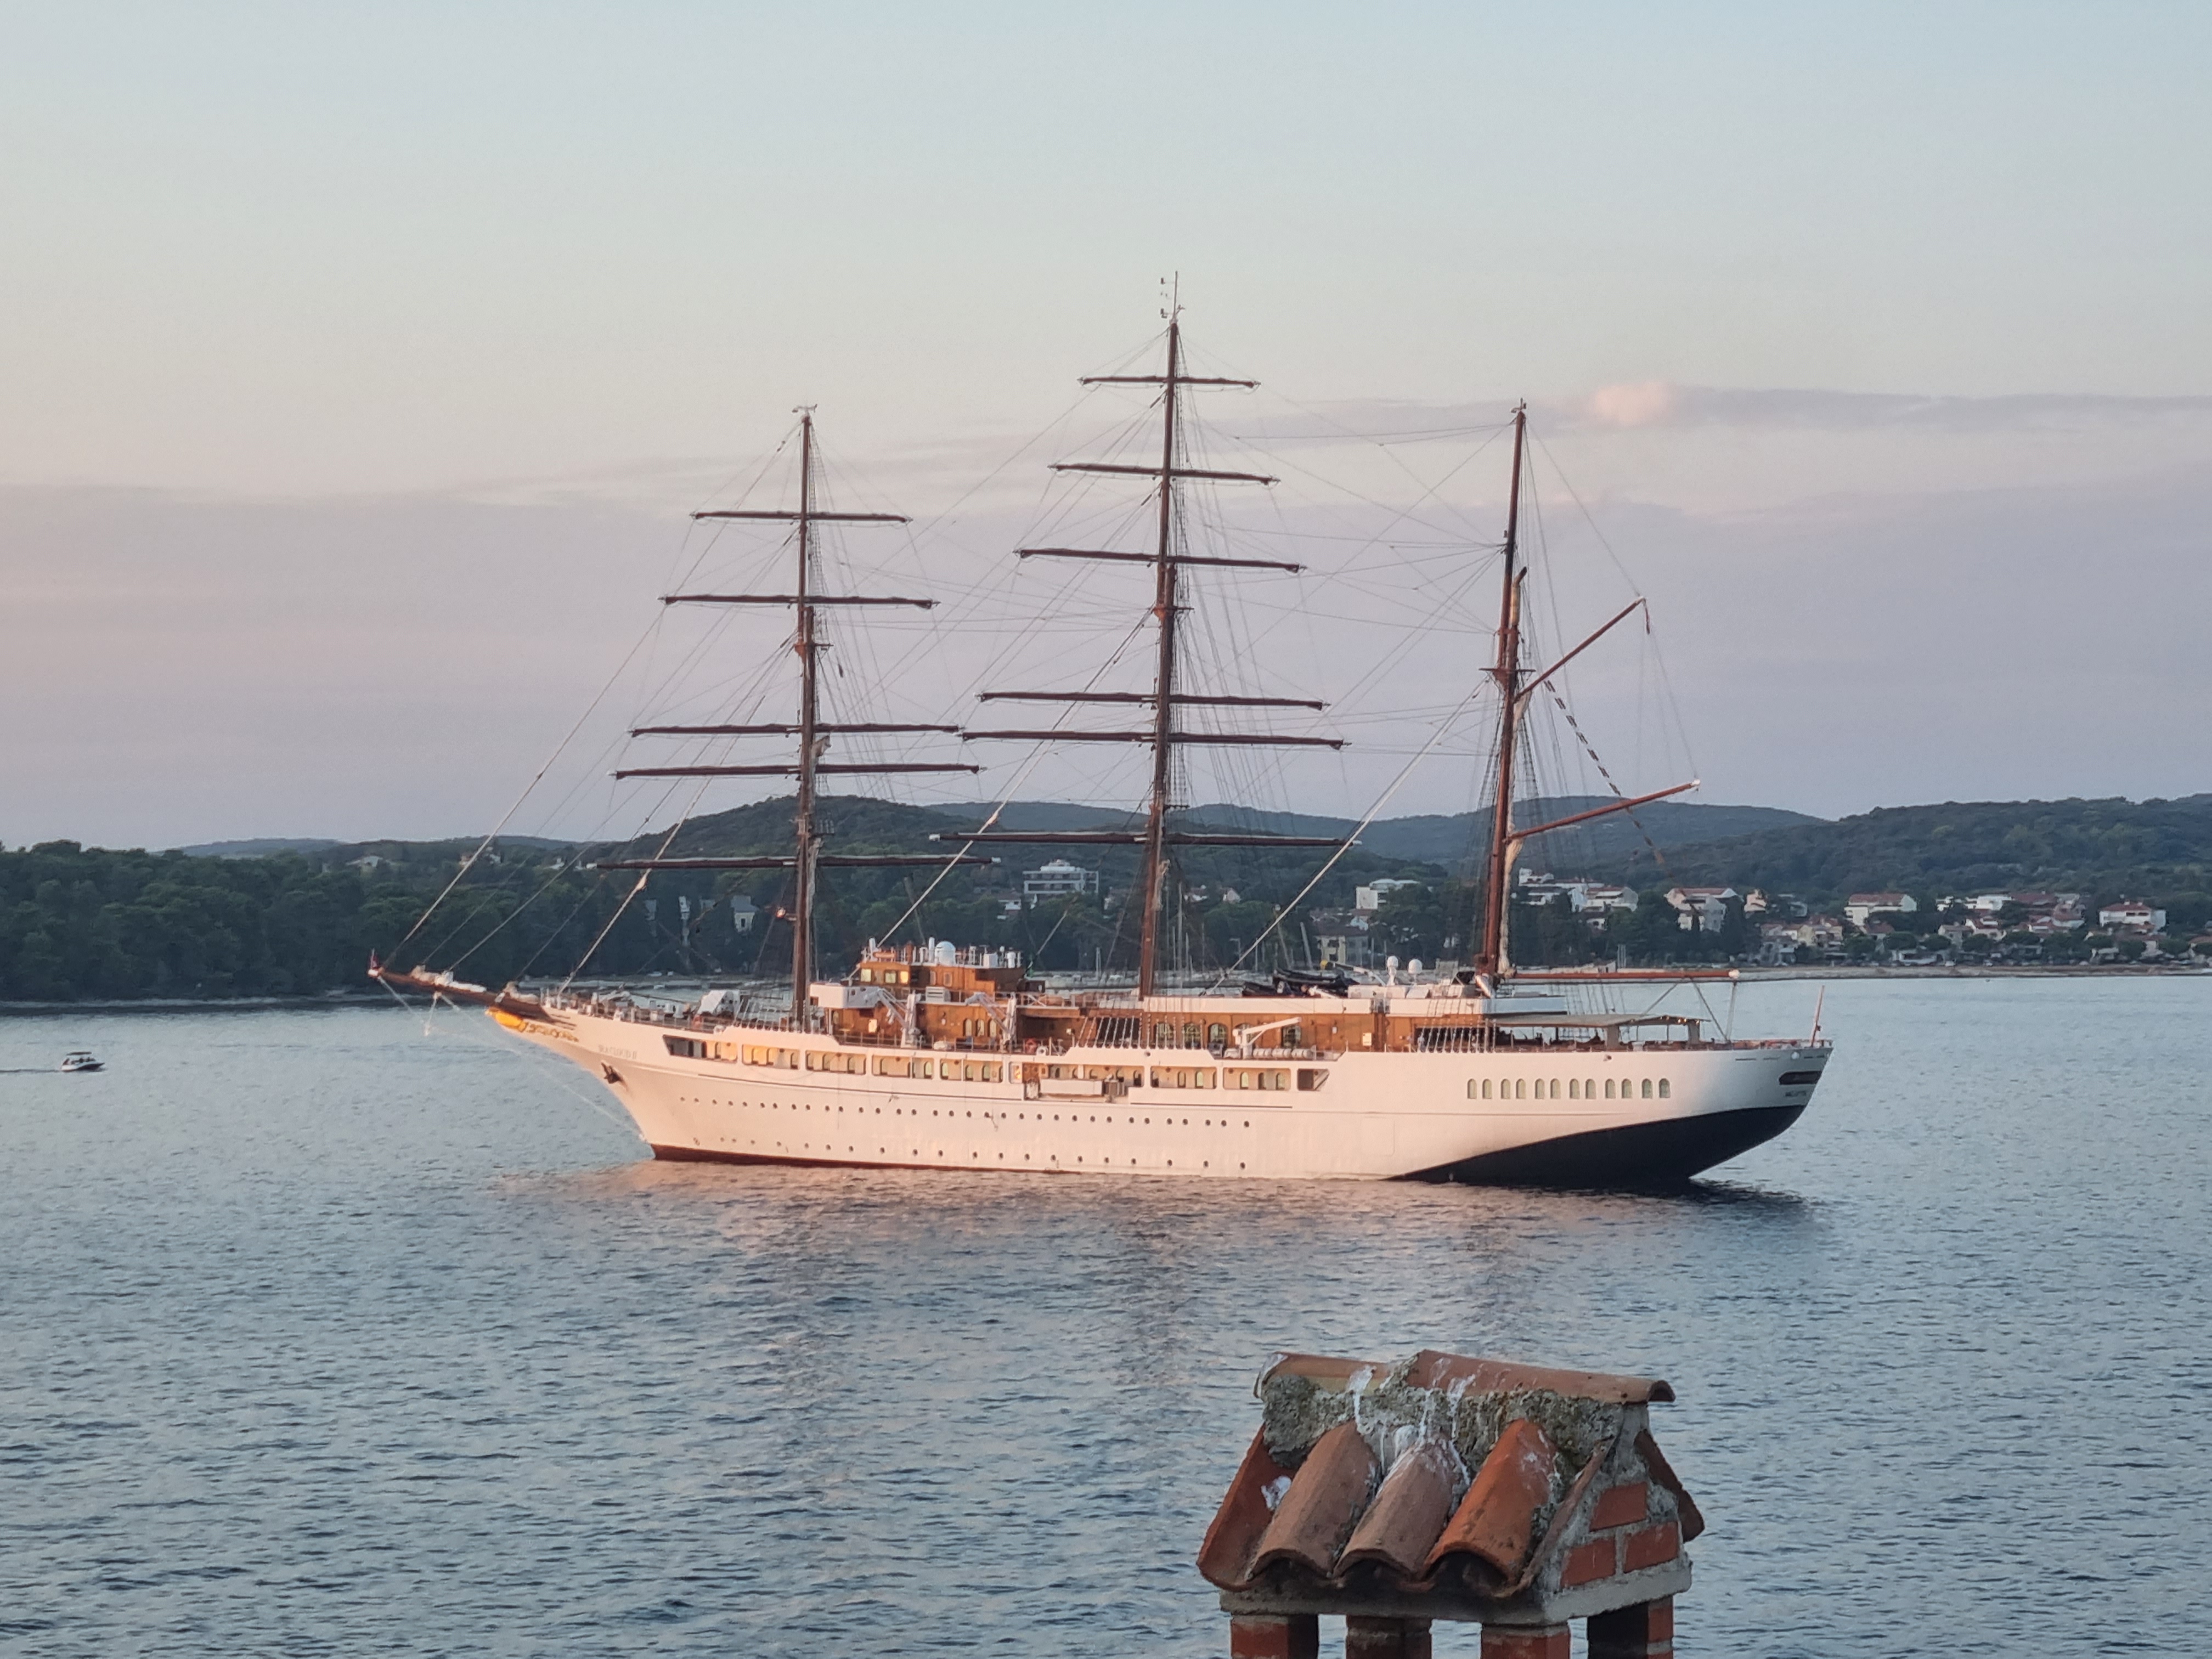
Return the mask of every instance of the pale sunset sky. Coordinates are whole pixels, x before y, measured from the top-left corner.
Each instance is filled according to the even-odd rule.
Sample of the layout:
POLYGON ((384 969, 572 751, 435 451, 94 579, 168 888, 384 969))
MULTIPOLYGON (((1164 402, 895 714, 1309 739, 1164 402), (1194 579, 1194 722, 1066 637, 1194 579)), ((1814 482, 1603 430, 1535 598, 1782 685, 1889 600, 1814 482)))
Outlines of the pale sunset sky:
MULTIPOLYGON (((609 731, 662 710, 777 706, 774 629, 664 619, 655 597, 684 572, 766 579, 773 543, 701 538, 687 514, 783 488, 793 405, 817 404, 837 495, 913 513, 912 532, 843 541, 836 580, 933 586, 941 611, 843 645, 842 707, 961 722, 1003 675, 1086 682, 1133 624, 1142 594, 1121 576, 1016 571, 1010 550, 1055 513, 1044 463, 1094 453, 1146 413, 1128 394, 1079 395, 1077 375, 1152 362, 1162 276, 1176 272, 1200 368, 1265 383, 1201 400, 1207 453, 1285 479, 1198 514, 1232 541, 1296 547, 1303 576, 1208 591, 1220 684, 1327 698, 1346 753, 1193 776, 1194 798, 1358 816, 1474 682, 1487 647, 1480 574, 1503 514, 1503 412, 1530 403, 1546 599, 1566 641, 1643 592, 1654 617, 1574 681, 1577 719, 1625 785, 1660 787, 1692 768, 1705 799, 1836 815, 1928 799, 2191 793, 2211 787, 2212 659, 2212 9, 2159 5, 1357 5, 125 4, 0 4, 0 841, 163 846, 245 836, 457 836, 489 828, 610 680, 562 787, 514 829, 582 836, 653 809, 606 781, 609 731)), ((1133 799, 1124 763, 990 752, 981 778, 900 792, 907 799, 1133 799)), ((1472 804, 1473 736, 1444 738, 1389 810, 1455 811, 1472 804)))

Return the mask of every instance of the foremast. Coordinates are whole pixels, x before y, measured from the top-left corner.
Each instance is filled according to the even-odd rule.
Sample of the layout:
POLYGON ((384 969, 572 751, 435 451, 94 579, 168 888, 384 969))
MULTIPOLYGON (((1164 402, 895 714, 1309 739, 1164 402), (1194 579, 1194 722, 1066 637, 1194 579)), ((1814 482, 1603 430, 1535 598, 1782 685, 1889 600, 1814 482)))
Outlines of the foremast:
MULTIPOLYGON (((829 855, 821 851, 826 831, 818 817, 818 779, 828 774, 977 773, 973 763, 906 762, 828 763, 822 759, 835 735, 957 732, 957 726, 881 722, 833 723, 820 719, 821 611, 825 607, 934 607, 933 598, 831 595, 819 592, 815 579, 817 526, 828 523, 875 525, 908 523, 902 514, 826 511, 817 506, 813 409, 800 408, 799 502, 796 509, 722 509, 695 513, 697 520, 763 520, 792 524, 796 556, 793 593, 698 593, 663 595, 663 605, 790 605, 795 611, 793 646, 800 670, 795 725, 673 725, 633 727, 631 736, 722 737, 776 735, 797 738, 797 755, 790 763, 711 764, 631 768, 616 771, 615 777, 794 776, 793 851, 789 856, 603 859, 598 868, 656 872, 716 872, 780 868, 791 870, 792 1024, 803 1029, 811 1024, 810 995, 816 963, 815 914, 821 868, 945 864, 940 855, 829 855)), ((963 857, 955 861, 981 866, 990 860, 963 857)))

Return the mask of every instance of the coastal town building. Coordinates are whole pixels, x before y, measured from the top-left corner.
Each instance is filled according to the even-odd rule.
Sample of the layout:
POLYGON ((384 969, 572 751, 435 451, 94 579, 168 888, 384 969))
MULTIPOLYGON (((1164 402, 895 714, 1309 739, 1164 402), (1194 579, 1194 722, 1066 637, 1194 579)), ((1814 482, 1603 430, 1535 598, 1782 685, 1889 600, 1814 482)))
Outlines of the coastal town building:
POLYGON ((1637 890, 1623 885, 1596 884, 1582 884, 1570 891, 1576 910, 1589 917, 1594 926, 1600 926, 1609 913, 1619 911, 1632 912, 1636 908, 1639 896, 1637 890))
POLYGON ((1918 909, 1917 902, 1910 894, 1893 891, 1852 893, 1847 899, 1844 909, 1845 918, 1853 926, 1864 930, 1871 915, 1882 912, 1912 914, 1918 909))
POLYGON ((2166 911, 2152 907, 2148 902, 2134 899, 2123 899, 2100 908, 2098 919, 2100 927, 2115 932, 2128 931, 2146 933, 2162 933, 2166 924, 2166 911))
POLYGON ((1664 896, 1668 904, 1676 910, 1682 932, 1705 931, 1718 933, 1726 924, 1728 902, 1740 896, 1736 890, 1728 886, 1680 886, 1668 890, 1664 896))
POLYGON ((1622 885, 1601 883, 1586 877, 1560 878, 1551 872, 1522 871, 1516 876, 1519 900, 1528 903, 1547 903, 1564 895, 1577 915, 1591 919, 1591 926, 1601 926, 1605 915, 1613 911, 1635 909, 1638 897, 1637 890, 1622 885))
POLYGON ((1761 915, 1780 920, 1803 919, 1810 915, 1810 906, 1796 894, 1783 892, 1770 894, 1754 888, 1745 895, 1745 910, 1747 916, 1761 915))
POLYGON ((1082 867, 1065 860, 1055 859, 1024 872, 1022 894, 1026 900, 1097 893, 1100 882, 1097 870, 1082 867))
POLYGON ((1936 902, 1939 910, 1959 908, 1996 916, 2009 909, 2024 914, 2030 921, 2047 917, 2054 928, 2063 931, 2080 928, 2087 923, 2087 902, 2084 894, 2028 890, 2007 892, 1988 892, 1966 896, 1948 896, 1936 902))
POLYGON ((1374 954, 1370 929, 1372 912, 1332 908, 1315 910, 1310 916, 1316 948, 1321 962, 1363 969, 1373 964, 1374 954))
POLYGON ((1407 878, 1379 878, 1355 887, 1355 910, 1370 915, 1379 909, 1384 898, 1393 892, 1410 888, 1419 888, 1424 885, 1420 881, 1407 878))
POLYGON ((1842 951, 1847 932, 1841 920, 1832 915, 1814 915, 1796 921, 1793 931, 1801 945, 1823 955, 1842 951))

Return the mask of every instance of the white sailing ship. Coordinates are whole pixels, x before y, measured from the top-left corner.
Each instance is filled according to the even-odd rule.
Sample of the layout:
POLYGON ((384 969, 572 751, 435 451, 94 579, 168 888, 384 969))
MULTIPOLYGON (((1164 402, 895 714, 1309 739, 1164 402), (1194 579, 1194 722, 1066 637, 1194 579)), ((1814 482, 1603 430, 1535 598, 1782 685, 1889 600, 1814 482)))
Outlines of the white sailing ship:
POLYGON ((1188 465, 1177 428, 1189 387, 1249 384, 1187 373, 1178 317, 1169 315, 1164 373, 1093 380, 1159 387, 1162 439, 1157 465, 1067 462, 1060 469, 1138 477, 1157 492, 1157 539, 1151 551, 1025 548, 1022 555, 1150 565, 1157 644, 1152 684, 1143 690, 987 693, 1000 701, 1132 706, 1146 717, 1130 732, 967 732, 974 740, 1115 742, 1150 746, 1152 782, 1141 829, 1026 833, 986 828, 940 837, 960 845, 950 855, 842 856, 823 851, 816 790, 827 773, 975 770, 939 763, 828 765, 821 755, 832 733, 956 729, 823 721, 817 690, 819 613, 830 607, 930 603, 815 591, 814 526, 825 522, 896 522, 896 515, 827 513, 815 504, 812 416, 803 416, 797 507, 699 515, 787 521, 797 556, 790 594, 678 594, 670 602, 790 607, 801 687, 793 725, 639 727, 653 736, 789 735, 799 752, 784 765, 644 767, 618 775, 791 775, 797 781, 793 850, 777 857, 608 859, 599 867, 639 872, 788 870, 793 967, 788 1012, 750 1016, 714 991, 682 1006, 616 989, 490 990, 443 974, 371 964, 386 983, 483 1006, 508 1031, 570 1059, 602 1080, 659 1158, 1200 1179, 1400 1178, 1595 1187, 1674 1184, 1782 1133, 1805 1111, 1831 1052, 1819 1037, 1740 1040, 1711 1018, 1610 1006, 1612 990, 1729 974, 1517 971, 1506 956, 1510 874, 1520 848, 1534 836, 1690 788, 1625 799, 1548 823, 1516 825, 1511 804, 1529 696, 1606 629, 1540 671, 1524 665, 1519 530, 1527 416, 1516 409, 1493 678, 1499 714, 1478 945, 1469 968, 1420 981, 1355 984, 1347 975, 1289 972, 1201 993, 1162 982, 1163 896, 1176 847, 1342 848, 1340 840, 1194 831, 1171 821, 1173 758, 1182 744, 1331 743, 1331 739, 1197 730, 1183 718, 1196 707, 1319 707, 1304 700, 1201 696, 1178 678, 1183 570, 1273 562, 1192 556, 1179 532, 1179 494, 1188 480, 1269 483, 1272 479, 1188 465), (1015 842, 1118 844, 1139 850, 1138 973, 1133 988, 1051 988, 1014 955, 942 944, 868 950, 844 978, 817 977, 812 921, 820 873, 843 866, 981 862, 976 846, 1015 842))

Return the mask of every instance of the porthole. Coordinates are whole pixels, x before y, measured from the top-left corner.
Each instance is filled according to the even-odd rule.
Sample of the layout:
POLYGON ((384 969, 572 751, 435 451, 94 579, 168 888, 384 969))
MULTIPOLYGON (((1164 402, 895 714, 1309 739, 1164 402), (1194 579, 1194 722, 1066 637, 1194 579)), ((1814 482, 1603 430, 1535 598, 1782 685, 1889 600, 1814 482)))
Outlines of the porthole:
POLYGON ((1670 1080, 1663 1078, 1659 1080, 1657 1091, 1659 1098, 1670 1098, 1670 1080))
POLYGON ((1640 1097, 1647 1099, 1653 1097, 1654 1090, 1652 1079, 1647 1078, 1641 1080, 1640 1097))

